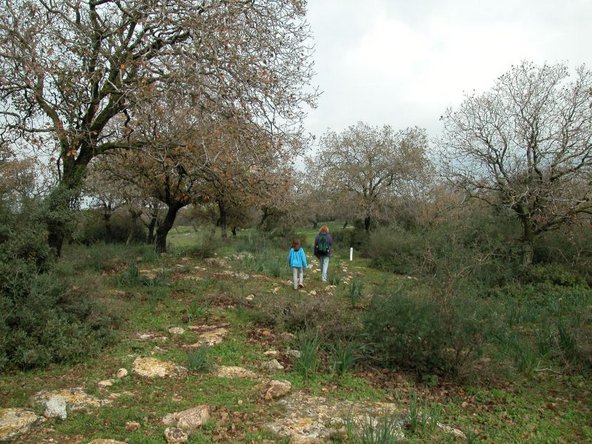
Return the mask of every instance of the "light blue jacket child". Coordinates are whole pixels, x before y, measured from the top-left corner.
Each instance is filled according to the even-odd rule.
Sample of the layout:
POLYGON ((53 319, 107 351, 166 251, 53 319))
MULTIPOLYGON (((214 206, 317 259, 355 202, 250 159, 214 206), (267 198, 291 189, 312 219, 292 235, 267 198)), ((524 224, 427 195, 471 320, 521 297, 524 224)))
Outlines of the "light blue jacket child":
POLYGON ((304 278, 304 269, 308 266, 305 252, 301 245, 299 240, 294 240, 291 248, 288 255, 288 264, 292 270, 292 283, 295 290, 304 286, 303 280, 304 278))
POLYGON ((303 248, 301 247, 297 250, 291 248, 288 255, 288 266, 295 268, 307 268, 308 264, 307 263, 306 255, 303 248))

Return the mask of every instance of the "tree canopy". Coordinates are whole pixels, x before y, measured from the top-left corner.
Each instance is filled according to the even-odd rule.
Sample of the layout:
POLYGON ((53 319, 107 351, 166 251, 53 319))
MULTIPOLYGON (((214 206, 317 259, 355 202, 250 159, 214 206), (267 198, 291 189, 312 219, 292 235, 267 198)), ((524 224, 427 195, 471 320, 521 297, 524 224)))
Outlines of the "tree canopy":
POLYGON ((591 194, 589 184, 592 165, 592 73, 584 67, 578 68, 572 77, 564 64, 538 66, 525 61, 498 78, 493 88, 485 93, 468 95, 457 110, 448 109, 443 118, 445 129, 441 143, 446 158, 445 175, 472 195, 500 208, 508 209, 519 218, 522 226, 522 239, 525 250, 524 260, 528 263, 532 256, 532 242, 540 234, 567 222, 577 214, 592 211, 591 194))

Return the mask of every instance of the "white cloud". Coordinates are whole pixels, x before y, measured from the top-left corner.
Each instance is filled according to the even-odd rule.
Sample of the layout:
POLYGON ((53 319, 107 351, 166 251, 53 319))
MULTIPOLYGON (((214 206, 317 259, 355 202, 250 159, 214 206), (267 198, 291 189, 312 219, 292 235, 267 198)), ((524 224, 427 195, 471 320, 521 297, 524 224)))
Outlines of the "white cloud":
POLYGON ((558 7, 556 0, 479 0, 417 0, 413 2, 398 0, 371 0, 364 2, 348 0, 310 0, 309 5, 309 18, 316 40, 316 57, 317 81, 322 92, 318 109, 311 112, 307 125, 310 131, 321 135, 328 127, 338 131, 361 120, 374 125, 387 123, 399 128, 414 125, 425 127, 433 134, 439 131, 439 116, 447 106, 456 106, 462 99, 464 91, 489 89, 497 77, 522 60, 531 60, 537 63, 567 61, 573 66, 592 61, 592 55, 587 47, 589 23, 592 19, 592 2, 588 0, 566 0, 558 7))

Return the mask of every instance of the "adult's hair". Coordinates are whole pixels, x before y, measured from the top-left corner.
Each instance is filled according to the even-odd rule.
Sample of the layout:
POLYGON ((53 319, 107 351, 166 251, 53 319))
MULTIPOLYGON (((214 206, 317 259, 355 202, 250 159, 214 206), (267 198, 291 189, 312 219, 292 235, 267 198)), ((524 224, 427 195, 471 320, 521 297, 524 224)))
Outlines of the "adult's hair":
POLYGON ((320 228, 319 232, 322 233, 327 234, 329 233, 329 229, 327 225, 322 225, 320 228))

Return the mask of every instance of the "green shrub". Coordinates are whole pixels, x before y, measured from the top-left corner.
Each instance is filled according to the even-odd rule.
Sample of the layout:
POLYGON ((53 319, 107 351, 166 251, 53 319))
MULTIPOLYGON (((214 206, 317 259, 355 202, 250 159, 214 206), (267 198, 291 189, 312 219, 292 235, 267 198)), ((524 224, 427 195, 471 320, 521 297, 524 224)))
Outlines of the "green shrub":
POLYGON ((317 329, 324 343, 332 343, 339 340, 345 340, 357 338, 361 330, 361 324, 358 314, 349 309, 339 300, 332 297, 295 297, 280 295, 263 295, 257 299, 258 306, 252 315, 256 321, 266 325, 273 326, 281 330, 296 332, 312 328, 317 329))
POLYGON ((111 216, 109 223, 109 234, 107 231, 107 227, 101 211, 93 209, 81 212, 78 217, 79 221, 72 235, 72 241, 86 245, 91 245, 99 242, 118 243, 126 243, 128 240, 135 243, 143 243, 146 239, 146 230, 142 223, 138 220, 133 220, 127 211, 123 210, 117 211, 111 216))
MULTIPOLYGON (((96 353, 115 339, 111 329, 113 320, 102 307, 87 300, 85 296, 78 294, 67 286, 67 278, 57 273, 47 245, 46 231, 38 225, 42 215, 35 212, 44 205, 24 209, 22 213, 0 213, 0 233, 11 233, 0 238, 0 338, 0 370, 15 369, 27 369, 46 366, 52 363, 71 362, 77 361, 90 354, 96 353)), ((55 213, 52 218, 59 217, 55 213)))
POLYGON ((406 295, 400 289, 385 295, 374 296, 364 317, 364 331, 368 349, 367 359, 387 367, 395 367, 414 370, 419 374, 456 374, 461 368, 466 367, 480 355, 485 330, 485 322, 488 313, 485 309, 469 298, 458 296, 451 297, 447 300, 406 295))
POLYGON ((295 346, 299 350, 300 354, 294 365, 294 370, 302 376, 306 380, 313 378, 318 373, 320 366, 320 340, 318 331, 311 329, 306 329, 299 332, 295 346))
POLYGON ((0 319, 5 339, 0 344, 0 355, 3 365, 0 369, 11 368, 27 369, 46 366, 52 363, 75 362, 87 355, 96 353, 115 339, 111 329, 112 319, 105 315, 101 307, 88 301, 82 297, 75 297, 67 294, 67 288, 61 283, 61 278, 52 273, 36 274, 21 273, 10 281, 10 290, 1 292, 0 305, 5 309, 0 319))
POLYGON ((339 340, 333 345, 329 345, 331 370, 338 375, 343 375, 354 368, 357 358, 356 349, 357 351, 357 345, 350 341, 339 340))
POLYGON ((196 350, 188 352, 187 357, 188 364, 187 364, 189 371, 202 372, 208 372, 212 367, 210 360, 208 347, 201 347, 196 350))

